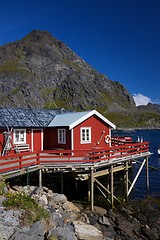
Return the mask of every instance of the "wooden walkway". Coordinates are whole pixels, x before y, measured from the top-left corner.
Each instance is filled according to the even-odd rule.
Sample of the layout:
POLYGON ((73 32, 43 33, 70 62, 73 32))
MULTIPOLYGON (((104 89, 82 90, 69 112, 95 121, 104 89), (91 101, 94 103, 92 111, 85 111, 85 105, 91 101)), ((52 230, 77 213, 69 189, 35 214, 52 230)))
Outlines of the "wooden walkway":
POLYGON ((73 172, 77 174, 77 179, 82 180, 86 180, 90 181, 90 189, 88 190, 89 194, 88 195, 91 202, 91 210, 93 210, 94 200, 94 183, 96 183, 101 192, 105 191, 111 198, 110 200, 112 207, 114 203, 114 199, 119 200, 114 196, 113 185, 113 173, 124 170, 126 175, 126 199, 127 199, 144 165, 148 166, 147 167, 146 176, 146 185, 149 189, 148 162, 148 158, 151 154, 149 150, 149 142, 143 142, 141 143, 130 143, 117 146, 113 146, 105 149, 101 149, 95 148, 92 150, 81 150, 77 151, 63 150, 47 150, 39 152, 30 152, 10 155, 0 156, 0 179, 5 179, 28 173, 34 171, 39 171, 39 185, 42 186, 42 171, 46 171, 59 172, 63 174, 65 172, 73 172), (142 164, 134 180, 129 188, 128 170, 134 160, 135 161, 139 159, 142 159, 142 164), (106 174, 110 174, 110 190, 105 187, 97 178, 106 174))
POLYGON ((91 167, 96 168, 106 167, 113 164, 118 164, 127 161, 134 161, 134 159, 138 159, 143 157, 143 158, 150 155, 148 142, 141 143, 132 143, 124 145, 116 146, 104 149, 83 150, 79 151, 62 150, 56 151, 58 150, 52 150, 37 152, 30 152, 10 155, 0 156, 0 178, 7 178, 16 175, 18 171, 22 174, 29 171, 33 171, 41 168, 46 169, 51 168, 49 169, 57 170, 59 169, 65 171, 82 171, 90 169, 91 167))

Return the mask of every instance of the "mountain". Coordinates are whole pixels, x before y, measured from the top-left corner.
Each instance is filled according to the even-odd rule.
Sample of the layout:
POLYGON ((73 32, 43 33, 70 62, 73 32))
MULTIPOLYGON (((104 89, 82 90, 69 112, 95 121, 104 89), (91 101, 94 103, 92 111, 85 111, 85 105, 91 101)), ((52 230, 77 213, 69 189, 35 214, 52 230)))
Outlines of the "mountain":
POLYGON ((77 111, 95 109, 111 119, 116 124, 125 125, 125 122, 129 122, 133 120, 131 115, 137 116, 137 111, 134 100, 131 94, 118 82, 111 81, 108 77, 98 72, 75 53, 61 41, 52 36, 49 32, 45 31, 34 30, 20 40, 18 41, 6 44, 0 47, 0 106, 12 107, 39 108, 63 108, 77 111))
POLYGON ((152 112, 158 114, 156 113, 160 113, 160 105, 159 104, 155 104, 149 103, 148 104, 144 106, 145 105, 141 105, 137 107, 139 111, 144 112, 152 112))
POLYGON ((1 93, 0 104, 4 106, 13 105, 17 107, 43 107, 41 108, 50 107, 66 107, 70 109, 83 110, 90 108, 100 108, 105 110, 110 109, 120 110, 135 105, 132 97, 126 89, 122 85, 117 82, 113 82, 103 75, 99 73, 78 56, 62 42, 51 36, 51 34, 45 31, 39 31, 35 30, 26 36, 21 40, 13 43, 10 43, 0 47, 0 87, 1 93))

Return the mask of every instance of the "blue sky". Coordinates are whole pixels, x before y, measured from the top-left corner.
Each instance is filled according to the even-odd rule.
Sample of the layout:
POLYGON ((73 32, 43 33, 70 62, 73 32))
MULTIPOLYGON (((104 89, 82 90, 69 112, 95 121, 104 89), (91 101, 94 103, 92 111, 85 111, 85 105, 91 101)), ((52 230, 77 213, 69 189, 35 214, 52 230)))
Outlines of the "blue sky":
POLYGON ((160 0, 31 0, 0 0, 0 45, 18 40, 27 35, 30 31, 36 29, 49 31, 55 37, 64 42, 76 53, 99 72, 108 76, 111 80, 120 82, 131 94, 135 94, 142 98, 144 97, 154 102, 160 103, 160 12, 160 0))

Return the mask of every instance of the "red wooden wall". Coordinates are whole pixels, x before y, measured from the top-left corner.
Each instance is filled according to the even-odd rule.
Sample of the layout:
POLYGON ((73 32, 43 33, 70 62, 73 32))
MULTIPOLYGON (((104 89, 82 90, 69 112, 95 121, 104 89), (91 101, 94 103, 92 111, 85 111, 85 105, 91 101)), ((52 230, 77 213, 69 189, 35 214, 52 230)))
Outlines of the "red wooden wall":
POLYGON ((73 129, 74 133, 73 132, 74 138, 73 150, 84 149, 100 148, 104 148, 108 146, 109 146, 105 141, 105 136, 110 134, 109 126, 96 116, 93 116, 91 117, 80 124, 73 129), (80 140, 81 127, 91 127, 91 143, 82 144, 80 143, 81 139, 80 140), (100 141, 100 142, 98 145, 97 143, 100 141), (105 131, 104 135, 103 132, 103 131, 105 131), (102 139, 101 138, 101 136, 103 136, 102 139), (101 141, 99 140, 101 139, 101 141))
POLYGON ((58 128, 48 128, 44 130, 44 150, 61 149, 66 149, 64 150, 71 149, 71 137, 70 132, 68 128, 69 127, 58 127, 61 128, 66 129, 66 144, 59 144, 58 141, 58 128))

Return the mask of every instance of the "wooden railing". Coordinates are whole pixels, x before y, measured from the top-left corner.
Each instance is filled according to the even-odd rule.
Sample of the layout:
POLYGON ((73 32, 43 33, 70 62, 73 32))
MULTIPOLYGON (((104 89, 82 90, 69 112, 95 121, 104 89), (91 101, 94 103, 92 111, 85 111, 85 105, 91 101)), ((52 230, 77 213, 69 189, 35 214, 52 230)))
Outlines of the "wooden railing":
POLYGON ((39 152, 35 152, 21 153, 10 155, 0 156, 0 174, 5 172, 28 168, 32 166, 41 166, 41 165, 45 166, 49 165, 55 167, 53 166, 64 164, 66 165, 71 163, 76 165, 78 164, 92 164, 104 161, 110 162, 120 159, 128 157, 132 158, 132 157, 137 155, 139 157, 143 154, 149 152, 149 142, 144 142, 142 143, 133 143, 122 145, 110 147, 102 149, 95 148, 91 150, 80 150, 76 151, 66 150, 47 150, 39 152))

